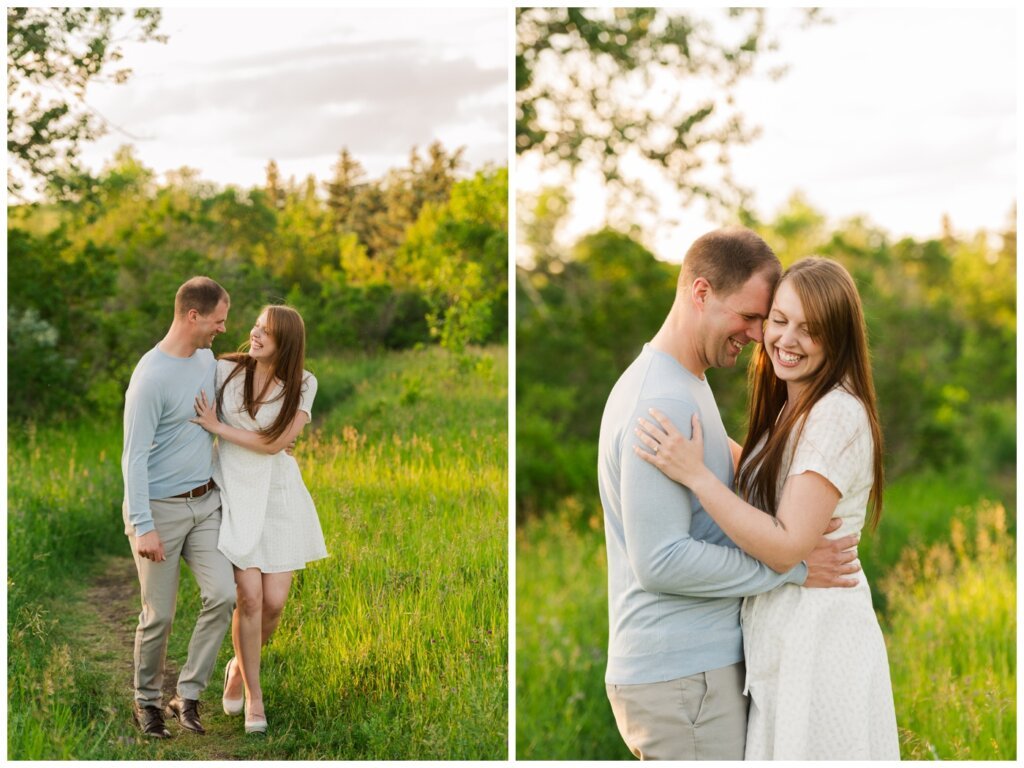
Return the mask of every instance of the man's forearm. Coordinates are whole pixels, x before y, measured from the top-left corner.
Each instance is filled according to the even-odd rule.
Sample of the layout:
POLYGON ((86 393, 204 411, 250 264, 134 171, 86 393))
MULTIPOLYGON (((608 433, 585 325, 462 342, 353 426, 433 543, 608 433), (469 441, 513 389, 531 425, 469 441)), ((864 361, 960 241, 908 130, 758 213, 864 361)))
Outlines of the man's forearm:
POLYGON ((781 575, 736 548, 706 542, 687 536, 672 541, 659 547, 630 547, 630 561, 641 587, 647 591, 701 597, 743 597, 767 591, 783 583, 802 583, 806 576, 806 566, 801 564, 781 575))

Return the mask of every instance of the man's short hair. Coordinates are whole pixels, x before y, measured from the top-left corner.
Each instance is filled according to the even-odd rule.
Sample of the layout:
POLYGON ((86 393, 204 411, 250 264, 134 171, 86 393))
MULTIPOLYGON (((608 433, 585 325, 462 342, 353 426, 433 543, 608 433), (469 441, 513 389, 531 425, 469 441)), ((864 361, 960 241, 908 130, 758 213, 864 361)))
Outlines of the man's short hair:
POLYGON ((704 277, 718 294, 727 295, 740 288, 755 274, 762 273, 773 286, 781 275, 781 264, 771 248, 761 237, 751 230, 741 227, 727 227, 707 233, 696 240, 686 253, 680 274, 680 288, 689 286, 699 277, 704 277))
POLYGON ((185 316, 191 308, 197 310, 200 315, 208 315, 213 312, 222 300, 230 305, 230 299, 226 290, 214 280, 204 276, 196 276, 183 283, 179 288, 175 297, 175 316, 185 316))

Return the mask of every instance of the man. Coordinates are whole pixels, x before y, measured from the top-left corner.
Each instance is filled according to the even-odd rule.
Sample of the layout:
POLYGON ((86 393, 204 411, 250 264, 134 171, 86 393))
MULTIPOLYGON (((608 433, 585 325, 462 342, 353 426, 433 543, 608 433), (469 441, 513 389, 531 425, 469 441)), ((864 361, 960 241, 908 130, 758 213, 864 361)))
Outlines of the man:
POLYGON ((705 374, 707 369, 733 367, 745 344, 759 341, 782 266, 768 245, 751 230, 731 228, 710 232, 694 242, 684 260, 673 305, 659 332, 618 380, 608 399, 601 423, 599 450, 599 485, 604 512, 608 560, 610 632, 606 687, 621 735, 635 756, 645 759, 743 759, 747 720, 739 598, 765 592, 785 582, 818 587, 851 586, 857 582, 841 576, 857 571, 854 535, 834 542, 823 537, 813 555, 791 571, 781 575, 737 549, 702 508, 697 497, 634 454, 636 420, 656 407, 678 425, 688 425, 696 411, 703 426, 706 464, 730 487, 740 447, 728 438, 705 374))
POLYGON ((198 699, 208 683, 236 601, 232 565, 217 548, 221 514, 219 493, 212 481, 212 436, 189 419, 195 417, 194 402, 200 392, 214 393, 215 359, 210 347, 215 336, 224 332, 230 301, 226 290, 208 277, 194 277, 177 289, 173 322, 165 337, 140 360, 133 373, 126 394, 122 466, 125 488, 123 515, 140 580, 142 605, 134 646, 134 719, 146 737, 170 738, 161 707, 164 659, 176 605, 180 558, 185 558, 201 590, 202 606, 189 646, 187 660, 179 675, 176 694, 167 705, 165 713, 176 718, 182 727, 197 734, 206 733, 199 718, 198 699))

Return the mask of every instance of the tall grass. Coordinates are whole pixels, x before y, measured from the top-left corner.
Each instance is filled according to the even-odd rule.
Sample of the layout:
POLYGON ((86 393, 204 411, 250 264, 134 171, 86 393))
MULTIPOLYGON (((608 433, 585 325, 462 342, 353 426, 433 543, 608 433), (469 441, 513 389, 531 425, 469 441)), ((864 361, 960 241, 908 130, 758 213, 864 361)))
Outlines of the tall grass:
POLYGON ((887 644, 904 759, 1016 759, 1016 618, 1015 541, 1007 532, 1005 510, 1000 504, 985 503, 977 511, 977 524, 972 537, 957 516, 951 520, 951 541, 936 543, 922 550, 908 549, 880 586, 888 597, 889 613, 887 644))
MULTIPOLYGON (((278 631, 264 651, 263 685, 272 734, 266 740, 243 740, 240 723, 215 712, 221 686, 217 674, 207 692, 206 739, 176 738, 167 743, 139 744, 129 721, 130 657, 119 662, 128 677, 110 679, 94 658, 83 658, 79 623, 88 619, 88 608, 74 602, 98 554, 129 554, 120 523, 120 427, 64 428, 11 438, 9 552, 13 610, 9 610, 9 757, 19 759, 504 759, 507 755, 507 369, 503 347, 459 359, 436 350, 308 361, 320 381, 313 432, 302 437, 296 454, 320 516, 330 557, 298 572, 278 631), (46 568, 36 570, 32 553, 38 553, 46 568)), ((168 656, 182 662, 200 599, 193 580, 184 578, 168 656)), ((127 612, 121 630, 130 635, 136 618, 127 612)), ((218 670, 231 655, 229 639, 224 641, 218 670)))
MULTIPOLYGON (((906 478, 887 489, 885 515, 890 527, 862 540, 861 557, 874 593, 887 607, 881 618, 888 645, 903 757, 1011 759, 1015 756, 1015 607, 1014 540, 1003 516, 994 521, 1000 505, 987 501, 960 508, 938 504, 962 499, 968 491, 984 496, 986 491, 957 477, 906 478), (883 534, 904 540, 882 544, 883 534), (934 522, 941 511, 944 524, 934 522)), ((517 530, 516 727, 517 758, 532 760, 590 759, 595 760, 630 759, 616 728, 603 685, 607 648, 607 571, 600 506, 596 499, 583 503, 572 500, 546 516, 530 520, 517 530)))
MULTIPOLYGON (((869 581, 873 584, 896 564, 907 549, 917 550, 949 538, 951 510, 957 510, 962 523, 972 529, 975 524, 976 505, 980 499, 1000 500, 1009 505, 1015 501, 990 485, 989 478, 968 466, 943 474, 931 471, 904 477, 886 487, 884 497, 884 511, 877 531, 865 531, 858 547, 858 555, 869 581)), ((886 595, 882 590, 873 590, 876 608, 884 611, 886 595)), ((1015 525, 1010 521, 1009 533, 1015 533, 1015 525)))
POLYGON ((64 641, 68 635, 62 595, 65 589, 78 590, 89 577, 98 555, 122 548, 122 554, 129 553, 120 516, 120 431, 100 424, 76 424, 57 430, 12 427, 8 434, 7 588, 8 634, 8 757, 74 758, 84 747, 89 735, 74 715, 65 685, 76 676, 70 648, 64 641))
POLYGON ((532 520, 517 530, 516 557, 516 759, 535 760, 594 760, 633 759, 619 736, 605 693, 604 680, 608 631, 607 596, 607 562, 599 510, 590 510, 588 527, 582 528, 575 523, 584 511, 572 500, 557 511, 532 520))

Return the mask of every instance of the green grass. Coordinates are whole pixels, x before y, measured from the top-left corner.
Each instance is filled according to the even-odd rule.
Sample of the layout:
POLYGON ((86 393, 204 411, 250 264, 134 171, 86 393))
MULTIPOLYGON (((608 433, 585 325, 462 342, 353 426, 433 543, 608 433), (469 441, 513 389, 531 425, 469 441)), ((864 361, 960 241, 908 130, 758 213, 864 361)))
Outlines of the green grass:
POLYGON ((951 541, 933 544, 923 550, 907 549, 897 566, 884 579, 880 588, 888 595, 889 613, 887 643, 904 759, 1014 760, 1016 756, 1016 620, 1015 539, 1007 533, 1005 509, 1000 504, 984 503, 977 508, 973 537, 956 516, 951 523, 951 541))
MULTIPOLYGON (((160 744, 138 744, 129 720, 130 678, 116 678, 126 659, 82 655, 81 626, 93 609, 83 603, 83 588, 109 561, 109 554, 128 555, 128 545, 120 529, 120 426, 71 426, 25 434, 9 433, 9 702, 8 756, 13 759, 505 759, 507 755, 507 349, 494 347, 460 361, 433 347, 423 351, 308 361, 320 381, 312 433, 302 436, 296 455, 319 512, 330 556, 297 574, 279 630, 264 651, 263 684, 272 731, 267 739, 244 739, 240 722, 218 713, 219 675, 231 653, 228 639, 207 694, 207 738, 180 737, 160 744)), ((168 657, 183 662, 199 598, 191 577, 183 579, 168 657)), ((118 629, 130 637, 136 618, 129 609, 118 629)))
POLYGON ((520 760, 594 760, 633 759, 620 738, 605 694, 604 681, 608 635, 606 555, 599 511, 592 511, 589 526, 582 528, 576 524, 582 512, 577 504, 569 503, 559 510, 532 520, 517 530, 516 559, 516 756, 520 760))
MULTIPOLYGON (((888 645, 903 758, 1012 759, 1016 756, 1015 705, 1015 584, 1013 527, 992 522, 1002 504, 984 499, 1001 496, 966 476, 907 477, 887 488, 885 513, 878 533, 864 535, 859 552, 878 604, 887 606, 880 618, 888 645)), ((600 504, 594 499, 583 502, 570 500, 546 516, 529 520, 517 530, 516 727, 517 758, 529 760, 599 760, 632 759, 619 736, 602 683, 607 653, 607 572, 600 504)))
POLYGON ((88 751, 92 728, 75 715, 75 709, 89 704, 80 694, 91 685, 87 671, 78 669, 66 640, 78 630, 69 619, 67 592, 78 593, 96 572, 102 553, 130 554, 121 521, 120 434, 109 425, 74 424, 60 429, 10 428, 8 434, 8 756, 13 759, 72 759, 88 751))

